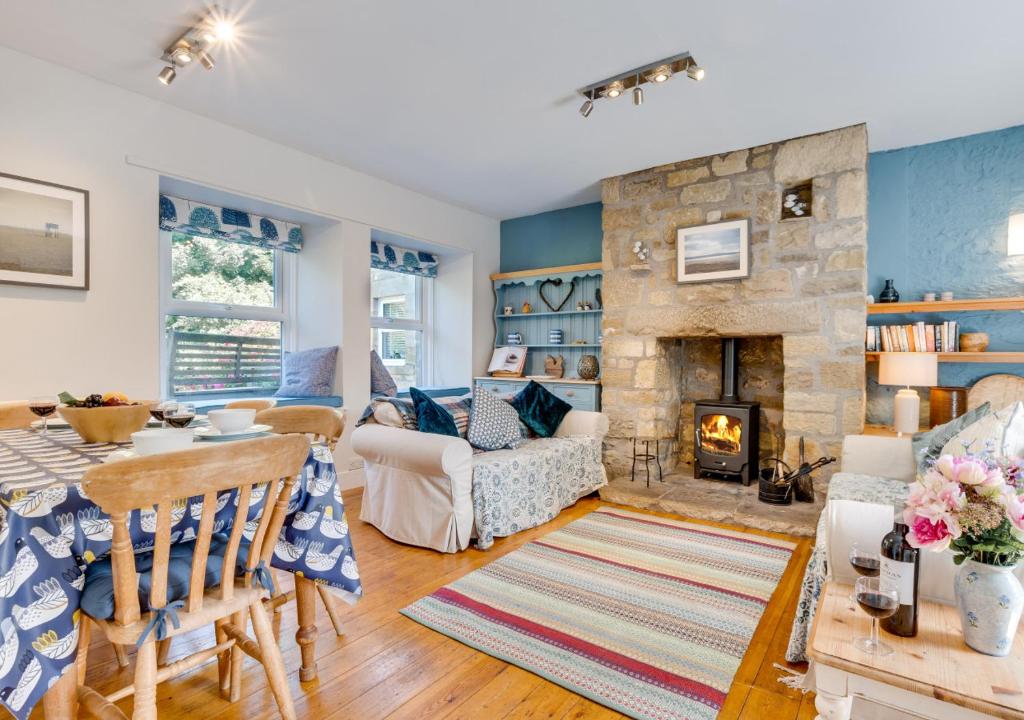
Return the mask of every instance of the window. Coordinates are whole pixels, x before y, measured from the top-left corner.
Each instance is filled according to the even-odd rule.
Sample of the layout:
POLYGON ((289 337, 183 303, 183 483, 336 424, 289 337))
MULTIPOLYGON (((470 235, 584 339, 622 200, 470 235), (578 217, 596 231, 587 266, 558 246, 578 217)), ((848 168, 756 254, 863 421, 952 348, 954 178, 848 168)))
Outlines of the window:
POLYGON ((293 261, 289 253, 235 242, 161 231, 161 321, 164 338, 162 361, 163 386, 171 396, 191 396, 272 393, 280 386, 282 347, 288 325, 287 278, 292 271, 293 261))
POLYGON ((430 319, 429 306, 433 279, 380 269, 371 268, 371 346, 379 355, 400 389, 405 390, 412 386, 429 384, 433 381, 429 363, 430 319))

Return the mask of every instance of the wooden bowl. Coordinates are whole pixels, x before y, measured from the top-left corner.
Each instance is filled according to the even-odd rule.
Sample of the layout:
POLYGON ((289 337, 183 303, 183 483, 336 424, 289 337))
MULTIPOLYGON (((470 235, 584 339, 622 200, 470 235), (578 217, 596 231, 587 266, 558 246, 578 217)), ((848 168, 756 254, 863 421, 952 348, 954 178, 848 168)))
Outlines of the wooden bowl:
POLYGON ((963 352, 982 352, 986 350, 989 344, 989 335, 983 332, 960 333, 960 350, 963 352))
POLYGON ((137 405, 114 406, 91 408, 62 406, 57 409, 59 413, 82 438, 85 442, 131 442, 131 434, 142 429, 150 418, 149 409, 153 402, 143 402, 137 405))

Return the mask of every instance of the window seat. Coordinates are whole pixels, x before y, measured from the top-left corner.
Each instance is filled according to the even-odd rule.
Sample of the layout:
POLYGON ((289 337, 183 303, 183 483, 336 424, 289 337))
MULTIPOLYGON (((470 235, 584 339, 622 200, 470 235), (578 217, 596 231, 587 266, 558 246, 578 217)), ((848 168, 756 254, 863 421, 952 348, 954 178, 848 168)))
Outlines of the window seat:
MULTIPOLYGON (((470 393, 470 387, 437 387, 433 388, 417 388, 422 392, 431 398, 446 397, 458 397, 470 393)), ((397 393, 397 397, 407 398, 411 397, 409 391, 401 391, 397 393)))

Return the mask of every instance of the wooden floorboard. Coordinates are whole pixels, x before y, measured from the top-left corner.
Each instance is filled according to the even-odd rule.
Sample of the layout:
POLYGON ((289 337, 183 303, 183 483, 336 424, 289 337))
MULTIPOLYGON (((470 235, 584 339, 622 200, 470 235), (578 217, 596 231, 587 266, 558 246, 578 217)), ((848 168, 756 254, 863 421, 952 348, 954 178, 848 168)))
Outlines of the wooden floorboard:
MULTIPOLYGON (((274 618, 297 711, 300 718, 419 720, 580 720, 610 720, 624 716, 524 670, 477 651, 400 615, 398 610, 434 590, 602 506, 598 498, 585 498, 548 524, 496 541, 492 550, 445 554, 395 543, 358 519, 361 490, 345 492, 346 509, 366 597, 352 607, 339 606, 345 625, 345 637, 337 638, 323 608, 318 605, 318 681, 299 683, 294 606, 286 606, 274 618)), ((797 545, 793 558, 762 618, 719 716, 719 720, 801 720, 814 717, 813 695, 803 696, 776 681, 781 674, 772 664, 782 662, 811 540, 791 538, 797 545)), ((260 665, 246 658, 243 674, 241 701, 233 704, 219 698, 216 664, 212 662, 158 688, 158 711, 161 719, 248 720, 279 717, 260 665)), ((130 682, 134 664, 127 669, 118 668, 110 646, 94 632, 86 682, 104 694, 130 682)), ((171 659, 212 643, 212 631, 200 631, 175 640, 171 659)), ((130 699, 118 704, 130 716, 130 699)), ((280 580, 288 587, 291 577, 280 572, 280 580)), ((40 707, 31 717, 43 718, 40 707)), ((664 517, 678 517, 667 513, 650 513, 664 517)), ((762 531, 766 537, 786 537, 762 531)))

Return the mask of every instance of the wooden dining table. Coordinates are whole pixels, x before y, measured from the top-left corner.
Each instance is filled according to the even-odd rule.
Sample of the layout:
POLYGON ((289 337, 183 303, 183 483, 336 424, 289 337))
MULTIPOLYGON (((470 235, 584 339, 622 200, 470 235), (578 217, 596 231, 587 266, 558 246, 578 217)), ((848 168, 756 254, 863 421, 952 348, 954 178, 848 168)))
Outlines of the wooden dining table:
MULTIPOLYGON (((112 443, 85 443, 72 429, 52 429, 45 435, 36 429, 0 430, 0 703, 19 720, 26 719, 41 698, 48 720, 70 718, 67 709, 78 685, 73 667, 81 619, 79 605, 89 563, 110 553, 112 527, 109 519, 84 493, 79 482, 86 469, 127 446, 112 443)), ((331 452, 326 447, 314 445, 289 501, 288 514, 271 563, 274 568, 295 574, 298 620, 296 639, 301 649, 301 679, 315 679, 315 601, 318 584, 351 604, 363 595, 331 452)), ((202 498, 187 498, 172 510, 176 540, 183 543, 194 537, 201 514, 202 498)), ((152 549, 156 511, 143 511, 131 514, 130 531, 136 553, 152 549)), ((237 500, 230 491, 219 498, 214 528, 229 532, 237 500)), ((250 520, 260 515, 262 498, 250 501, 250 520)))

